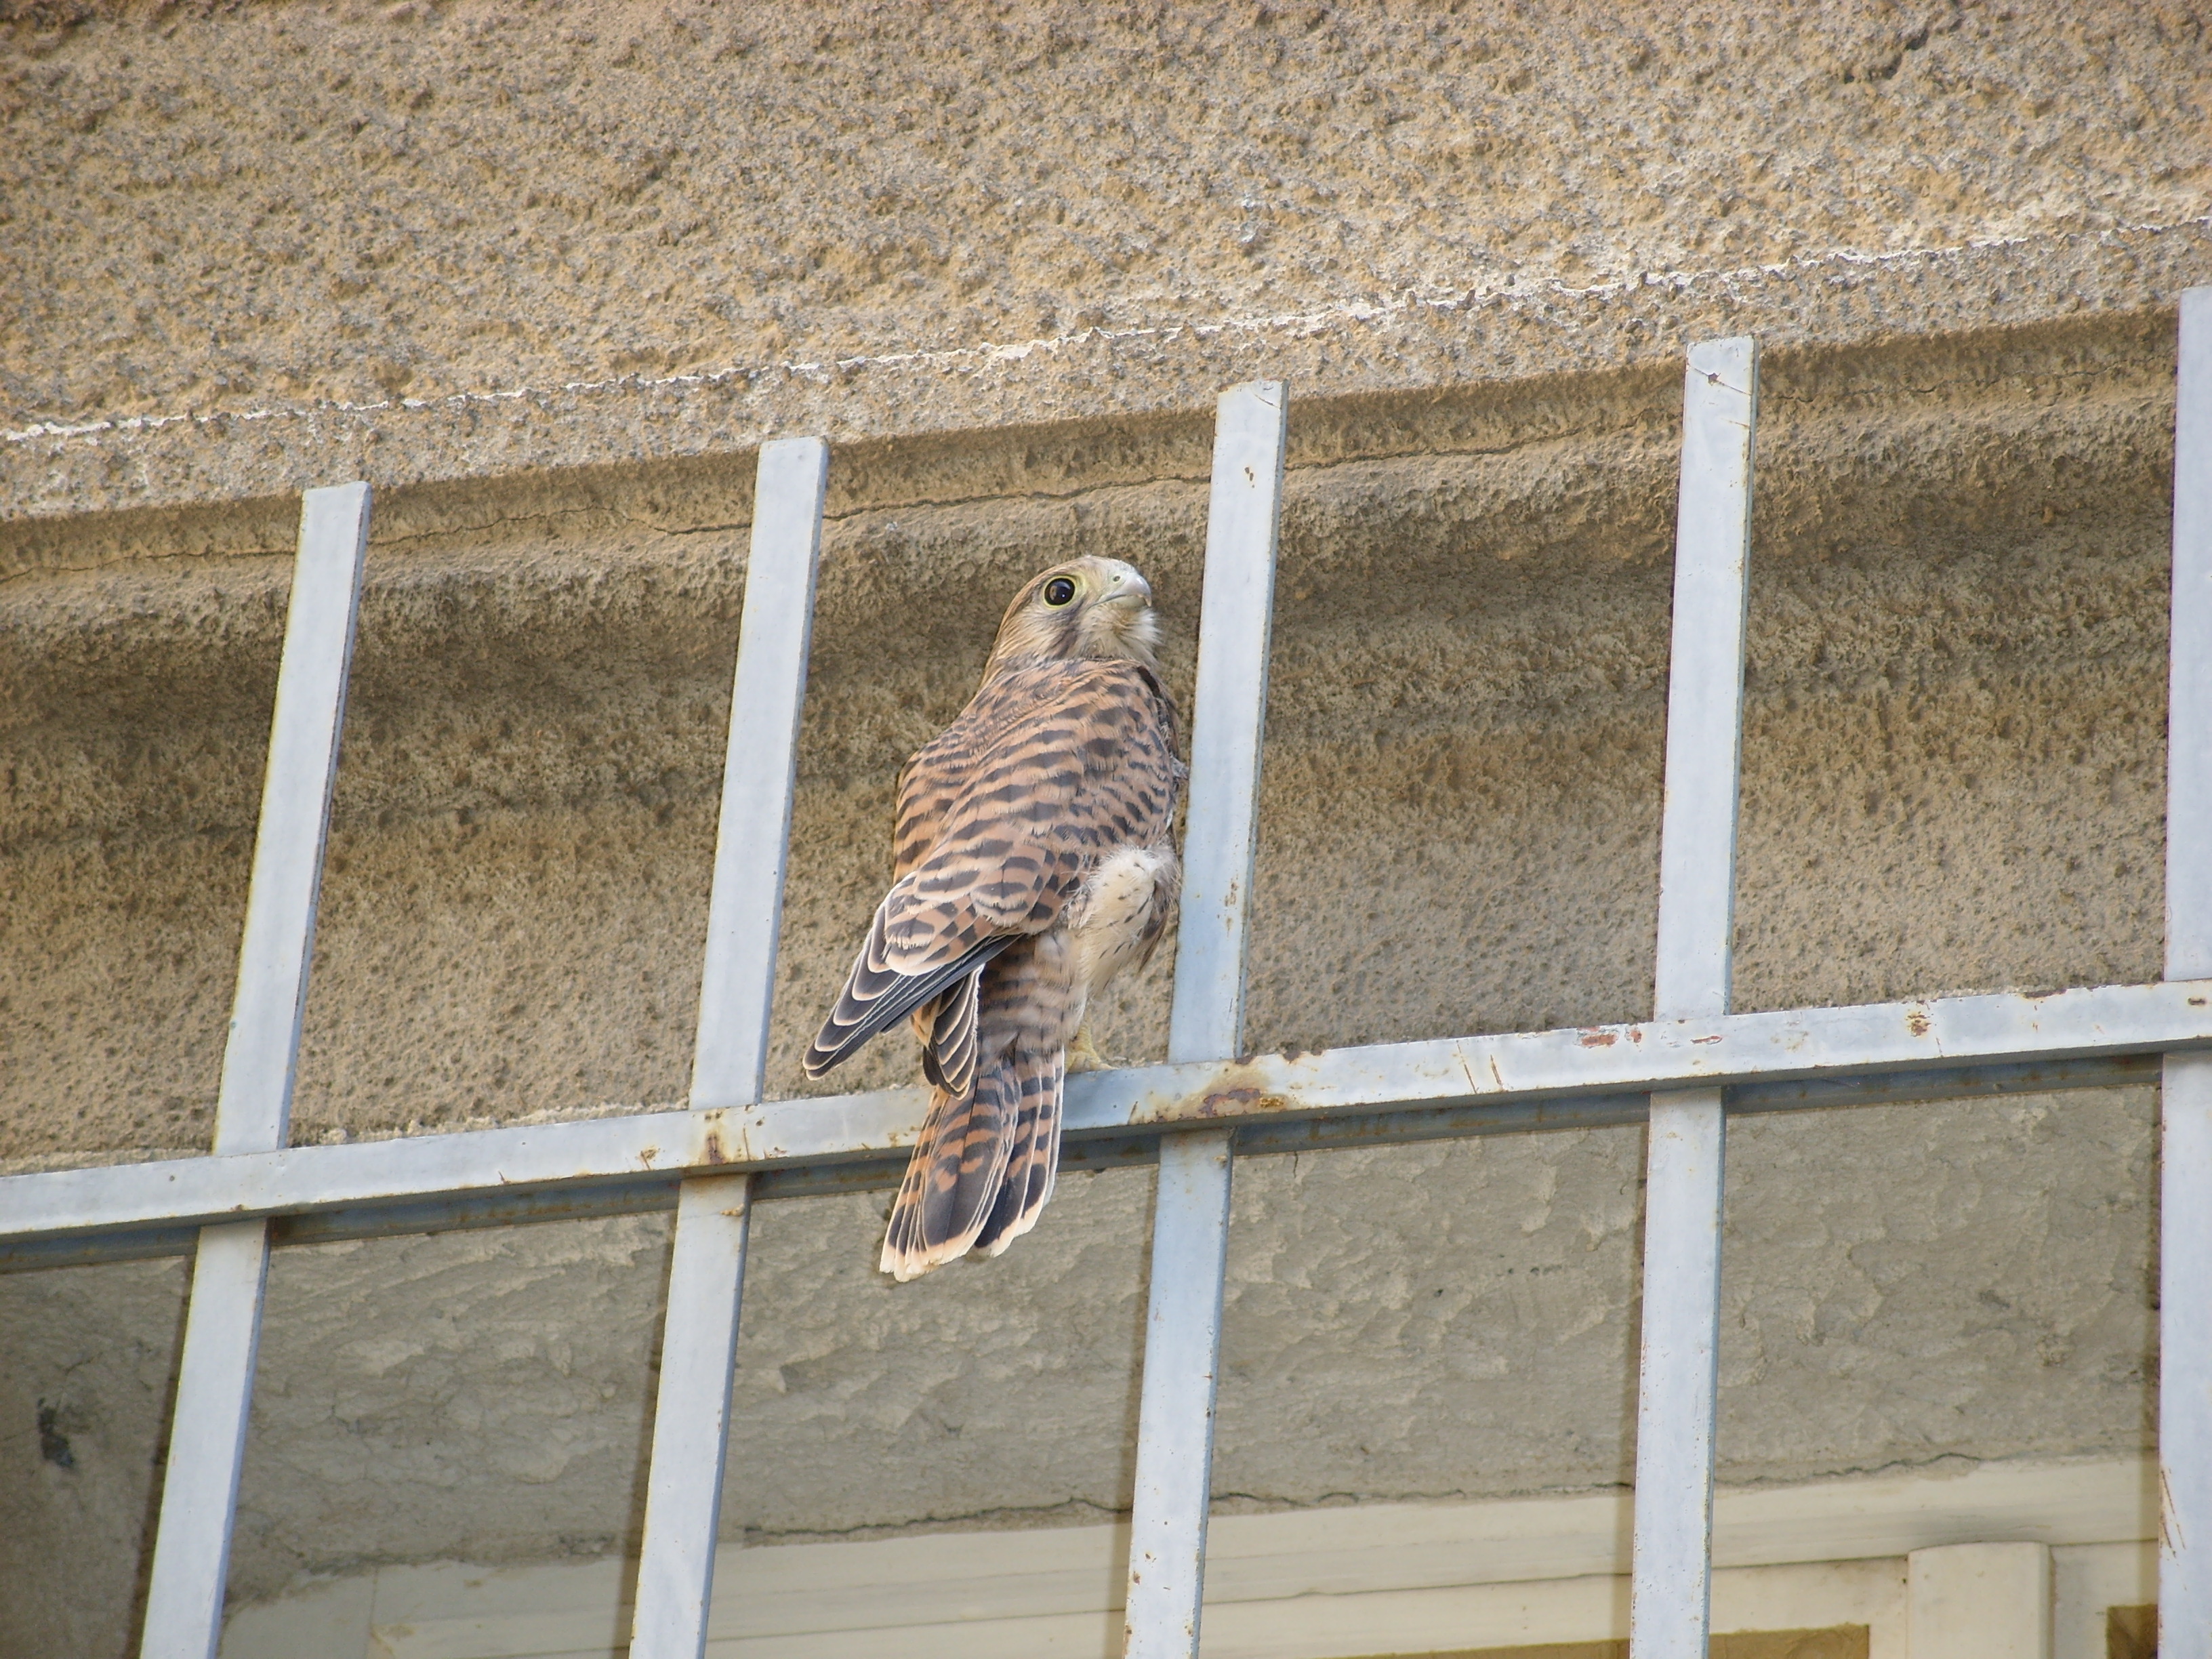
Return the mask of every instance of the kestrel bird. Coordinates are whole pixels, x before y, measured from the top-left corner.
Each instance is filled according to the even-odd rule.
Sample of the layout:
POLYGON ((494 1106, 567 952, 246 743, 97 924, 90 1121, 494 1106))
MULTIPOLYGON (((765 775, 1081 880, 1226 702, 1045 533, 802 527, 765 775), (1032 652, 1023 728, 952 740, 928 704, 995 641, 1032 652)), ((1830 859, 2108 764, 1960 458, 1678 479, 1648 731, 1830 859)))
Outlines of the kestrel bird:
POLYGON ((1087 556, 1048 569, 1027 583, 1006 611, 980 687, 956 722, 908 760, 899 779, 892 886, 880 904, 842 994, 804 1058, 809 1076, 820 1076, 903 1017, 921 1038, 932 1103, 890 1217, 880 1268, 903 1282, 969 1251, 994 1256, 1034 1224, 1055 1182, 1067 1050, 1097 1065, 1082 1028, 1087 1003, 1122 969, 1147 960, 1172 913, 1179 875, 1170 824, 1183 769, 1175 757, 1176 714, 1153 655, 1159 629, 1149 584, 1127 562, 1087 556))

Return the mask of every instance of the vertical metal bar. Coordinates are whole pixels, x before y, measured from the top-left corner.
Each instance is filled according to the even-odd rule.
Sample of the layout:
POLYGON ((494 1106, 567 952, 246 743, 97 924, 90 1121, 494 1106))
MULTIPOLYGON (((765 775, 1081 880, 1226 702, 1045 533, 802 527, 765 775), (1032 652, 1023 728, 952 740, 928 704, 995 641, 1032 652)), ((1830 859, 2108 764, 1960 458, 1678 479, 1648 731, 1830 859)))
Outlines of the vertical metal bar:
MULTIPOLYGON (((1687 362, 1675 564, 1655 1003, 1662 1018, 1725 1013, 1729 1006, 1757 371, 1756 342, 1739 337, 1693 345, 1687 362)), ((1633 1659, 1704 1659, 1710 1603, 1710 1548, 1724 1140, 1721 1092, 1711 1089, 1653 1096, 1649 1133, 1630 1650, 1633 1659)))
MULTIPOLYGON (((2166 1056, 2161 1095, 2161 1199, 2159 1431, 2162 1507, 2158 1652, 2166 1659, 2212 1659, 2212 1309, 2205 1297, 2212 1275, 2212 1055, 2199 1053, 2166 1056)), ((2212 975, 2212 286, 2185 292, 2180 310, 2175 443, 2166 842, 2166 978, 2212 975)))
POLYGON ((629 1651, 634 1659, 699 1659, 704 1649, 709 1613, 750 1211, 750 1177, 740 1175, 689 1179, 682 1183, 674 1229, 644 1528, 629 1651))
MULTIPOLYGON (((762 1096, 821 533, 829 448, 820 439, 771 441, 761 450, 719 826, 690 1103, 695 1110, 751 1104, 762 1096)), ((676 1223, 630 1659, 698 1659, 706 1644, 748 1224, 750 1176, 696 1177, 682 1183, 676 1223)))
POLYGON ((760 453, 709 915, 690 1103, 696 1110, 750 1104, 760 1100, 764 1074, 799 730, 806 678, 829 456, 828 444, 817 437, 768 442, 760 453))
MULTIPOLYGON (((1179 939, 1170 1038, 1171 1061, 1232 1057, 1242 1049, 1246 953, 1286 419, 1285 385, 1264 381, 1232 387, 1218 401, 1208 528, 1179 939)), ((1198 1647, 1231 1170, 1229 1133, 1196 1131, 1164 1139, 1159 1161, 1126 1612, 1125 1653, 1133 1659, 1193 1659, 1198 1647)))
POLYGON ((1170 1062, 1226 1058, 1238 1054, 1243 1040, 1249 901, 1255 843, 1259 780, 1267 683, 1287 400, 1283 382, 1260 381, 1232 387, 1218 398, 1210 501, 1178 940, 1169 1044, 1170 1062))
MULTIPOLYGON (((218 1099, 213 1151, 218 1155, 275 1150, 285 1141, 312 952, 318 896, 367 540, 371 492, 361 483, 307 491, 279 674, 237 983, 218 1099)), ((246 1431, 267 1260, 266 1224, 258 1221, 205 1227, 197 1253, 141 1650, 144 1659, 212 1659, 219 1640, 236 1492, 246 1431)))

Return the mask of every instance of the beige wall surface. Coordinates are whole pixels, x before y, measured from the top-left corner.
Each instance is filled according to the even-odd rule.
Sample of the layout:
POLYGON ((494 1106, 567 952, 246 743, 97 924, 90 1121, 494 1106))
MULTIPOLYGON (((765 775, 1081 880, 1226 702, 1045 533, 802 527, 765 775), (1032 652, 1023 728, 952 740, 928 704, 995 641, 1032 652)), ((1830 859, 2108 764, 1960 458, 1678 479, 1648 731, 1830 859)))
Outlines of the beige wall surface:
MULTIPOLYGON (((295 1124, 301 1139, 421 1132, 681 1096, 757 443, 819 430, 836 445, 769 1085, 781 1092, 880 885, 896 765, 963 702, 1012 585, 1075 551, 1130 557, 1155 578, 1188 697, 1212 392, 1253 374, 1287 376, 1293 401, 1253 965, 1255 1042, 1307 1046, 1622 1018, 1648 1011, 1680 346, 1723 331, 1765 341, 1738 942, 1741 1007, 2154 977, 2160 960, 2166 569, 2175 295, 2212 276, 2206 20, 2184 8, 1622 8, 96 6, 36 3, 0 26, 0 1157, 11 1170, 206 1146, 301 486, 364 474, 380 489, 295 1124)), ((2154 1099, 2127 1091, 1746 1121, 1732 1152, 1719 1460, 1735 1481, 2143 1447, 2151 1409, 2154 1099)), ((1231 1509, 1606 1487, 1628 1468, 1641 1136, 1623 1129, 1252 1161, 1238 1173, 1217 1487, 1231 1509)), ((551 1560, 633 1545, 666 1230, 653 1217, 290 1251, 277 1257, 232 1579, 238 1598, 379 1562, 551 1560)), ((895 1288, 872 1273, 877 1196, 765 1206, 757 1224, 725 1524, 732 1537, 798 1539, 1095 1520, 1127 1504, 1149 1173, 1073 1179, 1007 1258, 895 1288)), ((0 1279, 0 1655, 126 1650, 184 1273, 161 1262, 0 1279)), ((1160 1052, 1170 952, 1105 1011, 1109 1053, 1160 1052)), ((884 1042, 839 1087, 904 1079, 910 1054, 884 1042)))
POLYGON ((120 7, 16 0, 6 86, 7 407, 20 417, 63 422, 313 399, 369 400, 952 347, 1486 289, 1516 276, 1586 285, 1629 276, 2188 218, 2205 208, 2203 19, 2187 5, 2063 6, 1168 5, 313 5, 120 7))

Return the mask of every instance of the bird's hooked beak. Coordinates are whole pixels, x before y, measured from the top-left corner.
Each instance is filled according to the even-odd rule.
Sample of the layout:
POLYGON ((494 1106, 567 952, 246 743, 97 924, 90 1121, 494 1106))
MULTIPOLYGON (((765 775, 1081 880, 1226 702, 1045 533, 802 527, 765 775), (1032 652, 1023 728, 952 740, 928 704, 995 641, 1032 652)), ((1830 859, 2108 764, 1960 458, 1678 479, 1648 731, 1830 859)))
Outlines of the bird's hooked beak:
POLYGON ((1150 608, 1153 603, 1153 592, 1148 582, 1136 569, 1125 566, 1115 572, 1102 600, 1103 604, 1127 605, 1139 610, 1150 608))
POLYGON ((1133 567, 1115 561, 1097 605, 1098 619, 1116 645, 1113 654, 1124 655, 1157 669, 1153 653, 1159 640, 1159 617, 1153 605, 1153 592, 1144 576, 1133 567))

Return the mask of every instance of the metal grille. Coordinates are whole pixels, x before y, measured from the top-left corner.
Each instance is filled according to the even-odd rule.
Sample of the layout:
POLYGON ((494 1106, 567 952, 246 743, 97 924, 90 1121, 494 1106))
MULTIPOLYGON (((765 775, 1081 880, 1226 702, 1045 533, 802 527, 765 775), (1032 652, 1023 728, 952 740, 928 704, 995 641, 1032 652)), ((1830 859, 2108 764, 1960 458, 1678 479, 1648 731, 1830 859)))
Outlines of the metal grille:
MULTIPOLYGON (((1182 922, 1167 1063, 1070 1079, 1066 1161, 1073 1166, 1157 1159, 1159 1173, 1127 1603, 1127 1655, 1157 1659, 1198 1652, 1230 1188, 1237 1155, 1540 1128, 1649 1121, 1632 1607, 1633 1659, 1688 1659, 1706 1650, 1723 1153, 1729 1115, 2163 1079, 2160 1650, 2170 1659, 2212 1659, 2212 287, 2183 298, 2176 445, 2165 980, 2160 982, 1738 1015, 1728 1010, 1758 356, 1749 338, 1704 343, 1688 354, 1677 536, 1654 1019, 1642 1024, 1238 1058, 1286 404, 1279 382, 1236 386, 1220 398, 1205 571, 1182 922)), ((769 1198, 893 1184, 926 1105, 917 1089, 770 1103, 761 1097, 829 450, 803 438, 761 450, 689 1110, 336 1146, 288 1147, 288 1121, 369 513, 365 483, 307 493, 212 1156, 0 1179, 0 1268, 191 1254, 195 1264, 142 1652, 149 1659, 213 1659, 269 1259, 271 1245, 673 1207, 677 1218, 632 1644, 632 1659, 698 1659, 705 1642, 750 1205, 769 1198)))

